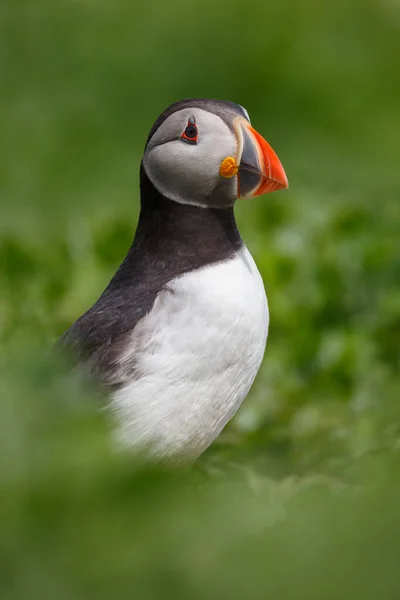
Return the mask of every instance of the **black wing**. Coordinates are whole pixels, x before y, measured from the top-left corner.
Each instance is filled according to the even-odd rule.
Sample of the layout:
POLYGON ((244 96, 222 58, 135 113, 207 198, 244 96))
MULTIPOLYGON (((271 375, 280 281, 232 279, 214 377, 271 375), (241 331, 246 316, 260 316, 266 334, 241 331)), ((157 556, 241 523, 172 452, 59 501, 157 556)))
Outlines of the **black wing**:
POLYGON ((131 372, 122 374, 120 370, 119 358, 127 343, 127 337, 131 338, 134 329, 140 319, 150 312, 159 290, 151 291, 135 290, 130 285, 121 290, 106 290, 96 303, 73 324, 61 337, 56 344, 56 349, 69 356, 77 368, 82 368, 90 378, 94 378, 107 387, 114 387, 122 384, 121 380, 134 375, 135 365, 128 365, 131 372))

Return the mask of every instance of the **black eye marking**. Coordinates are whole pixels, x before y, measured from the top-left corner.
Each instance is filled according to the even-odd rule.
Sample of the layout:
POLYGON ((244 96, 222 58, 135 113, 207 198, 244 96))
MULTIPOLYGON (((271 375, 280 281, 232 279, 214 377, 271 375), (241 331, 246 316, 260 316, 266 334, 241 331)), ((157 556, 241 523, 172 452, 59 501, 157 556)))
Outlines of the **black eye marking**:
POLYGON ((190 139, 195 139, 197 136, 197 128, 194 126, 190 125, 188 126, 187 126, 184 133, 185 133, 185 137, 189 138, 190 139))
POLYGON ((188 120, 188 123, 184 131, 181 136, 181 139, 187 143, 196 144, 198 139, 198 131, 195 120, 194 116, 190 116, 188 120))

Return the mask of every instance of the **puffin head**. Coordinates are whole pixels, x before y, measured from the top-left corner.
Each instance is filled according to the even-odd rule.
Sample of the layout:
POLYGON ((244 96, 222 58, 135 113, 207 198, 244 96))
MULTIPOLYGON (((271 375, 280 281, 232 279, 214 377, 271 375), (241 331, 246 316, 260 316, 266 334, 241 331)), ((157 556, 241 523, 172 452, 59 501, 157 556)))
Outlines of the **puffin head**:
POLYGON ((276 154, 267 142, 251 125, 247 111, 239 105, 225 101, 201 99, 187 99, 173 104, 162 113, 152 127, 146 145, 143 160, 143 166, 145 173, 159 193, 171 200, 184 204, 199 206, 205 208, 224 208, 232 206, 237 198, 249 198, 288 187, 288 181, 283 168, 276 154))

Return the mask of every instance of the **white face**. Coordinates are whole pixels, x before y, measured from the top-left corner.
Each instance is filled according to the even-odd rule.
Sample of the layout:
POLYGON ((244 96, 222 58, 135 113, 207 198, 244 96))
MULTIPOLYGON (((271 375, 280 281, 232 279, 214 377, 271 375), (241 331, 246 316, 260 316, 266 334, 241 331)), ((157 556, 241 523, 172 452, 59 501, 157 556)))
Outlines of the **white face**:
POLYGON ((228 156, 237 157, 238 149, 237 137, 224 121, 215 114, 196 107, 192 108, 188 107, 172 114, 159 127, 149 141, 143 159, 143 164, 147 175, 158 191, 168 198, 180 203, 206 207, 225 207, 233 205, 238 195, 238 183, 236 174, 230 178, 225 178, 220 175, 221 162, 228 156), (192 129, 187 130, 190 139, 184 137, 185 129, 193 123, 192 129), (197 139, 191 139, 197 132, 197 139))

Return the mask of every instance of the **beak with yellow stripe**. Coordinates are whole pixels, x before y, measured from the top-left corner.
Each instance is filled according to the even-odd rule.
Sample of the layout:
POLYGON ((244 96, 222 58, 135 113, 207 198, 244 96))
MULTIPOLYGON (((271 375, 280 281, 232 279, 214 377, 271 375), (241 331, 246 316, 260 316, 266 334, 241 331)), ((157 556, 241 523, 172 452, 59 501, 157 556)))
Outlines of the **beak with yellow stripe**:
POLYGON ((234 125, 238 148, 236 157, 228 156, 221 162, 219 174, 224 178, 230 178, 237 175, 238 184, 237 197, 244 199, 254 197, 281 189, 288 188, 288 181, 282 165, 275 152, 268 143, 250 124, 247 120, 241 117, 236 117, 234 125))

